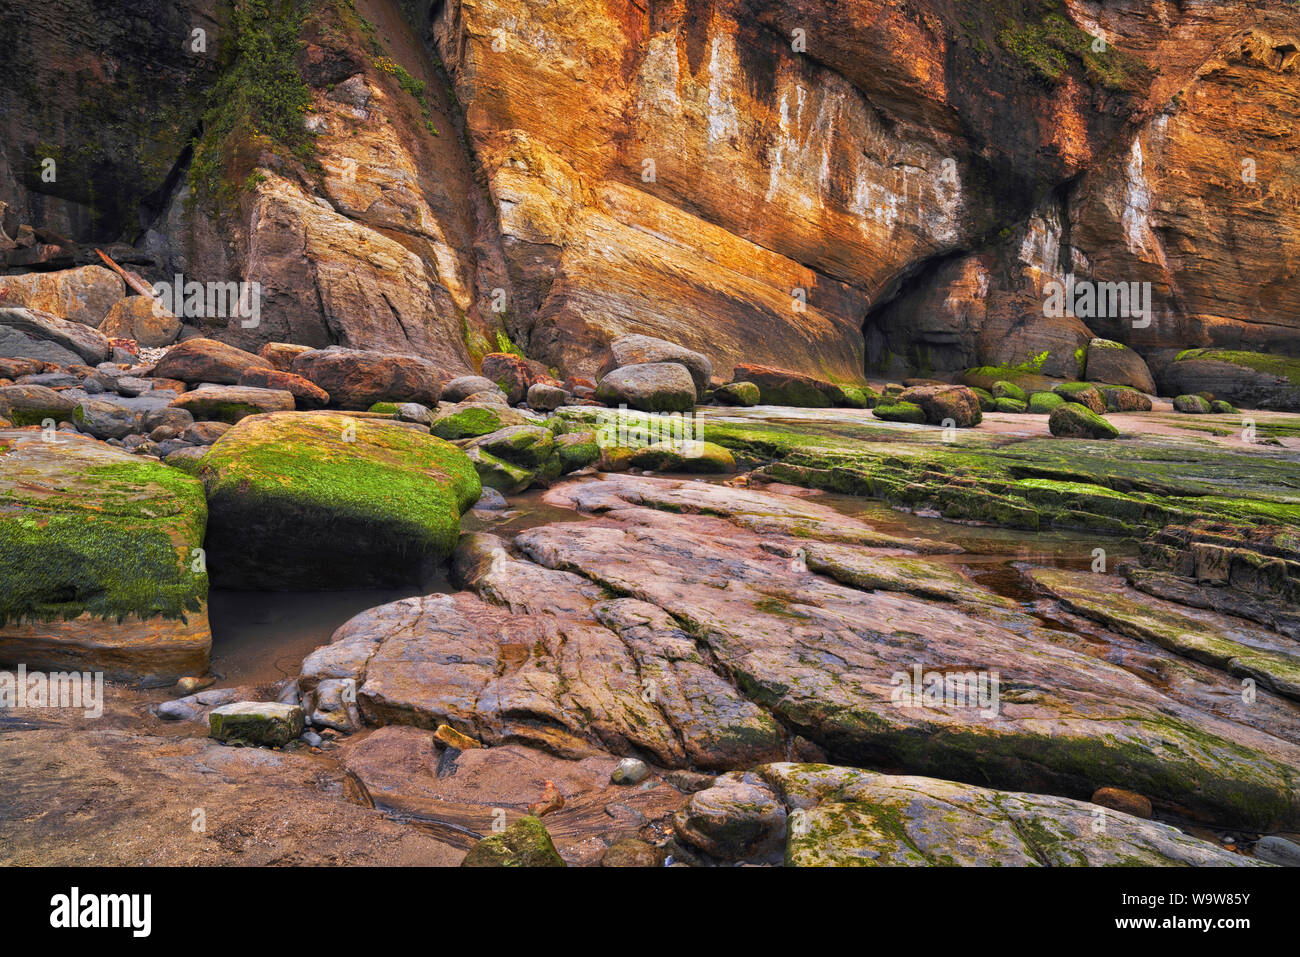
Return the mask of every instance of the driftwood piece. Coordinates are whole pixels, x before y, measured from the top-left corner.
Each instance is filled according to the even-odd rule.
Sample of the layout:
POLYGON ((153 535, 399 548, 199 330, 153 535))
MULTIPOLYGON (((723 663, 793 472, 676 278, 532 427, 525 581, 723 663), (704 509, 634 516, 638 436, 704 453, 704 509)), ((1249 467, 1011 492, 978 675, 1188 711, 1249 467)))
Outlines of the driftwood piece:
POLYGON ((96 247, 95 251, 108 267, 118 274, 126 283, 129 287, 139 294, 154 299, 158 298, 152 287, 148 284, 137 274, 124 269, 100 249, 96 247))

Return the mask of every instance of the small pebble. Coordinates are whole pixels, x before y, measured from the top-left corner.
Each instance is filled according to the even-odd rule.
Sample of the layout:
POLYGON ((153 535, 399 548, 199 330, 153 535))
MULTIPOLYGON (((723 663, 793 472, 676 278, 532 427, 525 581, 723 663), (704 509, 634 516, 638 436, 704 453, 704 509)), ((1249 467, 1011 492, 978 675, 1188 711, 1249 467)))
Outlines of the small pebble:
POLYGON ((650 773, 647 765, 642 760, 631 758, 626 758, 621 760, 611 774, 611 781, 616 784, 627 785, 634 785, 644 780, 650 773))

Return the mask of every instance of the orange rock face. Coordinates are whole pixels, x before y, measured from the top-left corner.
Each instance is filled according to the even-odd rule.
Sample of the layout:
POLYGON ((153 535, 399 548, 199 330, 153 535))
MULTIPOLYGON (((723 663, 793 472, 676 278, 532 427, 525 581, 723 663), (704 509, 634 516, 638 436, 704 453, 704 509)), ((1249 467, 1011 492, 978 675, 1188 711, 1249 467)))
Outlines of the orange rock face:
MULTIPOLYGON (((307 21, 299 66, 312 100, 303 120, 316 139, 312 164, 250 148, 238 203, 216 224, 185 209, 183 189, 144 204, 157 212, 144 246, 158 252, 157 275, 261 283, 262 321, 204 330, 251 352, 272 341, 421 355, 453 375, 477 370, 485 355, 514 347, 564 376, 594 377, 608 341, 628 332, 664 338, 709 356, 720 379, 747 362, 848 382, 868 369, 920 376, 1043 355, 1043 374, 1076 376, 1079 350, 1096 336, 1129 344, 1156 369, 1180 349, 1199 345, 1300 353, 1300 184, 1294 172, 1300 114, 1300 14, 1293 5, 1230 0, 1215 4, 1017 3, 1001 0, 569 0, 445 0, 415 8, 390 0, 359 0, 349 8, 321 5, 307 21), (1150 323, 1127 316, 1043 312, 1054 283, 1151 283, 1150 323)), ((42 195, 61 196, 45 224, 76 231, 66 187, 43 186, 27 171, 16 210, 39 221, 42 195)), ((18 109, 7 122, 16 143, 63 142, 72 135, 18 109)), ((44 44, 64 64, 78 59, 77 39, 44 44)), ((213 56, 193 60, 194 87, 210 82, 213 56)), ((100 210, 94 237, 108 235, 112 216, 100 210)), ((84 75, 81 83, 111 89, 113 78, 84 75)), ((131 237, 139 225, 120 216, 117 231, 131 237)), ((0 150, 0 181, 15 161, 0 150)))

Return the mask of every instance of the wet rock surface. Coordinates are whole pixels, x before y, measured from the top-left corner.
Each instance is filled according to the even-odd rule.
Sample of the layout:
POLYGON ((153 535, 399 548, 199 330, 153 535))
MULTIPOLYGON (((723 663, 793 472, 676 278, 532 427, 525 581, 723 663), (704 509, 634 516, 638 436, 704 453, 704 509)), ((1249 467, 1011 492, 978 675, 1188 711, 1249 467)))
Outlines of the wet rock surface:
MULTIPOLYGON (((1171 436, 1116 440, 1124 472, 1094 443, 999 433, 997 416, 945 443, 940 427, 882 423, 863 411, 788 411, 801 425, 726 408, 704 417, 705 442, 760 470, 724 479, 587 473, 533 493, 540 520, 517 523, 517 499, 490 503, 453 548, 451 590, 380 605, 357 614, 303 661, 295 680, 273 689, 209 688, 114 715, 128 749, 199 739, 235 705, 252 723, 219 735, 240 746, 178 744, 173 772, 181 792, 211 764, 212 747, 251 756, 221 759, 233 788, 285 787, 312 808, 335 802, 338 819, 439 863, 649 866, 667 864, 1250 864, 1249 858, 1171 827, 1199 821, 1245 834, 1244 847, 1300 824, 1300 707, 1285 608, 1294 587, 1294 546, 1285 528, 1198 520, 1167 526, 1101 572, 1083 570, 1097 532, 1071 532, 1057 547, 1075 563, 1011 562, 983 537, 1010 533, 887 511, 851 511, 841 497, 774 481, 787 476, 813 486, 841 475, 907 475, 918 496, 957 486, 952 462, 978 462, 981 476, 1041 515, 1118 516, 1135 529, 1187 509, 1284 509, 1286 452, 1239 451, 1171 436), (1223 494, 1224 470, 1237 469, 1235 500, 1223 494), (1191 603, 1213 580, 1220 600, 1191 603), (1092 840, 1097 813, 1105 814, 1105 840, 1092 840)), ((291 491, 288 450, 308 445, 313 469, 386 460, 380 437, 452 446, 381 413, 287 413, 185 427, 218 451, 262 422, 283 423, 275 468, 230 488, 291 491)), ((600 414, 570 407, 539 426, 532 418, 459 442, 531 474, 558 460, 564 440, 599 447, 600 414)), ((291 860, 329 860, 313 829, 291 834, 292 816, 265 831, 291 860)), ((223 521, 245 549, 257 525, 219 519, 216 495, 206 545, 217 573, 223 521)), ((148 860, 223 860, 223 850, 165 842, 148 860)), ((88 800, 110 820, 126 806, 96 791, 88 800)), ((223 468, 270 468, 246 449, 223 468)), ((55 722, 58 748, 87 734, 55 722)), ((4 742, 21 764, 35 736, 4 742)), ((185 689, 203 688, 202 666, 188 666, 185 689)), ((1286 846, 1267 844, 1260 860, 1282 861, 1286 846)), ((120 774, 154 774, 149 760, 120 774)))

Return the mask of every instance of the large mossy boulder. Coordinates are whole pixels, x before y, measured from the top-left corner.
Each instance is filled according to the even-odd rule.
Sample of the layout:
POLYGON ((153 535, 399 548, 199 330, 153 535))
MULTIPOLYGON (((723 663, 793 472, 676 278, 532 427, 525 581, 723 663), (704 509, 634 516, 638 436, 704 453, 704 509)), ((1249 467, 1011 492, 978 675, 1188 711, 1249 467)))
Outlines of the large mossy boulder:
POLYGON ((752 382, 738 381, 724 385, 715 391, 713 397, 719 403, 724 405, 744 407, 751 407, 759 404, 761 396, 759 387, 752 382))
POLYGON ((1113 439, 1119 435, 1118 429, 1088 407, 1074 402, 1065 402, 1050 413, 1048 425, 1051 434, 1056 437, 1070 438, 1113 439))
MULTIPOLYGON (((749 364, 738 364, 733 373, 737 381, 751 382, 759 387, 762 404, 805 408, 850 407, 862 407, 856 397, 849 396, 840 385, 805 374, 788 370, 749 364)), ((870 404, 875 393, 864 392, 862 398, 870 404)))
POLYGON ((883 400, 874 407, 872 412, 875 417, 886 421, 906 422, 916 424, 924 424, 926 420, 926 413, 920 406, 909 402, 891 401, 883 400))
POLYGON ((1185 350, 1162 371, 1161 382, 1167 394, 1210 393, 1216 397, 1244 407, 1300 412, 1300 358, 1252 352, 1208 348, 1185 350))
POLYGON ((1210 414, 1212 410, 1210 401, 1199 395, 1193 394, 1183 394, 1175 397, 1172 401, 1174 410, 1180 413, 1189 414, 1210 414))
POLYGON ((48 419, 56 423, 70 419, 78 403, 74 398, 45 386, 25 384, 19 385, 0 386, 0 414, 16 426, 41 425, 48 419))
MULTIPOLYGON (((465 402, 457 404, 442 406, 430 421, 430 432, 437 437, 449 440, 475 438, 493 433, 508 427, 530 424, 536 421, 524 413, 511 408, 507 405, 489 402, 465 402)), ((397 411, 397 406, 393 405, 393 412, 397 411)))
POLYGON ((991 390, 991 394, 995 399, 1008 398, 1023 402, 1027 402, 1028 396, 1025 390, 1013 383, 1003 380, 996 381, 991 390))
POLYGON ((0 431, 0 666, 24 663, 30 670, 99 670, 112 680, 171 683, 181 676, 206 673, 211 642, 206 611, 208 578, 201 558, 207 512, 202 486, 196 479, 156 461, 140 458, 79 434, 0 431))
POLYGON ((977 397, 980 405, 981 411, 986 412, 996 411, 997 405, 997 400, 990 391, 982 388, 972 386, 971 388, 977 397))
POLYGON ((704 474, 725 474, 735 472, 737 468, 734 457, 729 450, 710 442, 693 440, 689 441, 665 441, 634 450, 629 459, 630 468, 669 472, 680 472, 704 474))
POLYGON ((896 776, 827 765, 773 764, 754 769, 790 807, 785 848, 786 867, 887 866, 1135 866, 1259 866, 1257 861, 1159 822, 1147 821, 1121 811, 1103 811, 1097 804, 1052 795, 1006 791, 914 775, 896 776))
POLYGON ((1106 404, 1100 389, 1091 383, 1079 382, 1067 382, 1054 387, 1053 391, 1068 402, 1075 403, 1085 406, 1098 415, 1103 414, 1106 410, 1106 404))
POLYGON ((494 489, 504 495, 511 495, 519 493, 531 487, 537 479, 537 471, 512 463, 478 447, 471 447, 466 450, 467 457, 474 467, 483 487, 494 489))
POLYGON ((263 414, 243 419, 216 441, 199 468, 209 498, 208 562, 214 581, 225 587, 265 590, 324 588, 358 588, 418 583, 451 552, 459 536, 459 517, 482 493, 478 475, 463 451, 417 427, 379 419, 327 412, 263 414))
POLYGON ((471 444, 493 455, 523 468, 536 470, 544 466, 555 454, 555 436, 549 428, 532 425, 519 425, 505 428, 473 440, 471 444))
POLYGON ((1027 407, 1027 411, 1032 414, 1049 414, 1056 408, 1065 402, 1065 399, 1053 392, 1035 392, 1030 396, 1027 407))
POLYGON ((459 866, 466 867, 562 867, 567 866, 556 849, 545 826, 539 818, 530 815, 521 818, 500 833, 487 837, 471 847, 459 866))
POLYGON ((601 450, 597 434, 594 430, 561 434, 556 437, 556 453, 560 461, 562 475, 588 467, 598 461, 601 455, 601 450))

